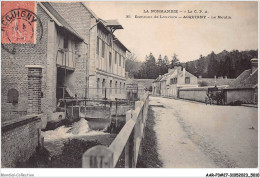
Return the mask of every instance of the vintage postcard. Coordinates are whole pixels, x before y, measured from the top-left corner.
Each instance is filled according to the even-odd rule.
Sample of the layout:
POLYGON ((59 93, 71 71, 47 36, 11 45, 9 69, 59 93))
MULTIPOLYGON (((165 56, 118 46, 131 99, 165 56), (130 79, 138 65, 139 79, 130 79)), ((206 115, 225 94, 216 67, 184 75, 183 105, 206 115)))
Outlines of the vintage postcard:
MULTIPOLYGON (((207 177, 259 177, 258 162, 258 57, 258 1, 97 1, 1 1, 1 165, 2 171, 1 176, 26 177, 50 176, 55 170, 43 171, 49 168, 80 168, 76 174, 74 169, 64 169, 59 176, 73 176, 86 175, 86 168, 171 168, 170 176, 182 175, 188 176, 192 168, 200 168, 201 172, 192 174, 207 177), (203 168, 239 168, 221 170, 203 168), (42 168, 39 173, 32 168, 42 168)), ((145 169, 143 173, 147 176, 160 176, 163 169, 145 169)), ((94 176, 108 176, 97 171, 94 176)), ((136 169, 127 175, 132 177, 136 169)))

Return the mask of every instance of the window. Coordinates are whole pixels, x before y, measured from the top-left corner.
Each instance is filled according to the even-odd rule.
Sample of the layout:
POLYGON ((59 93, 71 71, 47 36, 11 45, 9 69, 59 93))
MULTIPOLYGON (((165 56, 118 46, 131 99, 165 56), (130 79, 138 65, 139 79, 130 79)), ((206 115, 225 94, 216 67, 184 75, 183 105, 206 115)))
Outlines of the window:
POLYGON ((68 49, 68 38, 66 37, 64 37, 64 47, 63 45, 64 49, 68 49))
POLYGON ((171 79, 170 80, 170 84, 177 84, 177 78, 176 77, 171 79))
POLYGON ((102 94, 105 94, 105 89, 106 81, 107 80, 103 79, 102 84, 102 94))
POLYGON ((112 55, 110 51, 109 53, 109 68, 111 71, 112 63, 112 55))
POLYGON ((121 90, 122 84, 120 81, 120 93, 121 95, 121 90))
POLYGON ((119 55, 119 66, 121 66, 121 55, 119 55))
POLYGON ((105 55, 105 43, 106 42, 102 41, 102 55, 103 59, 105 55))
POLYGON ((115 83, 115 94, 117 94, 117 80, 115 83))
POLYGON ((96 50, 96 54, 99 55, 99 38, 97 36, 97 41, 96 50))
POLYGON ((190 84, 190 77, 185 77, 185 84, 190 84))
POLYGON ((112 94, 112 80, 110 80, 110 94, 112 94))
POLYGON ((9 90, 8 89, 7 97, 7 101, 8 103, 17 104, 18 102, 19 94, 17 90, 13 88, 9 90))
POLYGON ((115 64, 117 64, 117 52, 115 52, 115 64))
POLYGON ((109 46, 112 46, 112 36, 109 36, 108 41, 109 39, 109 46))
POLYGON ((124 69, 125 65, 125 58, 123 58, 122 63, 123 63, 122 66, 124 69))

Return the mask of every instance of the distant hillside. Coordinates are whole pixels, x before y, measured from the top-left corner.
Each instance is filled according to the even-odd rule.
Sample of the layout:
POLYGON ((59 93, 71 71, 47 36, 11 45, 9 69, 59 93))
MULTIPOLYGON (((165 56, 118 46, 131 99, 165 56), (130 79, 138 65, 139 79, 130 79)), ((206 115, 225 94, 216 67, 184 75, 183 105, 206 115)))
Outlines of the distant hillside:
POLYGON ((230 52, 229 52, 225 50, 220 53, 216 54, 213 52, 210 54, 206 56, 200 56, 200 58, 196 60, 184 63, 182 65, 186 66, 186 70, 198 77, 198 76, 202 76, 204 78, 212 78, 215 76, 219 77, 222 76, 226 76, 229 78, 235 78, 241 74, 244 70, 249 69, 251 65, 250 60, 253 58, 258 58, 258 50, 242 51, 234 50, 230 52))

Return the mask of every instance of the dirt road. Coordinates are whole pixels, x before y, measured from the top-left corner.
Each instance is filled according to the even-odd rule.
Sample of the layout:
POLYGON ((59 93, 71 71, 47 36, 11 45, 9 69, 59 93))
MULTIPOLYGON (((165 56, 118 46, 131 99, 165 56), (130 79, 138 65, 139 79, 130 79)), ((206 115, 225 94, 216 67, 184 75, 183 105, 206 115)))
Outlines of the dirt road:
POLYGON ((155 130, 158 141, 158 149, 159 157, 163 163, 163 167, 172 168, 229 168, 233 167, 244 168, 253 168, 257 167, 258 153, 258 127, 257 108, 252 108, 240 106, 228 106, 206 105, 202 103, 154 97, 150 97, 150 105, 155 114, 155 130))

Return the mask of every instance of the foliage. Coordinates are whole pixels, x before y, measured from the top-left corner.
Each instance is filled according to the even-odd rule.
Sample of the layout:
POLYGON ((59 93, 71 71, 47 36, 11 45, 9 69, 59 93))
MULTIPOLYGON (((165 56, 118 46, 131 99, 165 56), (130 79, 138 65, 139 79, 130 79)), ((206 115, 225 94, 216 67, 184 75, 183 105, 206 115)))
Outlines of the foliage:
POLYGON ((200 81, 199 83, 198 81, 198 85, 201 87, 206 86, 208 86, 208 83, 204 81, 200 81))
POLYGON ((177 54, 174 53, 174 55, 172 57, 171 63, 169 67, 170 68, 174 68, 174 66, 178 65, 180 62, 178 58, 177 59, 177 54))
POLYGON ((51 167, 56 168, 81 168, 82 166, 82 156, 86 150, 87 150, 92 147, 97 145, 101 145, 97 140, 93 141, 89 141, 74 139, 73 139, 65 142, 64 141, 64 146, 61 154, 57 156, 53 156, 51 162, 51 167))
POLYGON ((225 50, 220 53, 216 54, 213 52, 205 57, 201 55, 199 59, 192 61, 186 63, 186 69, 191 73, 198 77, 198 76, 202 76, 204 78, 213 78, 214 76, 218 77, 222 76, 226 76, 229 78, 235 78, 240 75, 243 71, 249 69, 251 65, 250 59, 259 57, 258 56, 258 50, 242 51, 234 50, 230 52, 229 52, 225 50))
POLYGON ((21 162, 17 163, 17 167, 22 168, 81 168, 82 166, 82 156, 86 150, 87 150, 92 147, 97 145, 101 145, 97 140, 93 141, 89 141, 74 139, 70 140, 68 140, 64 142, 64 146, 61 154, 56 156, 50 157, 50 154, 48 150, 44 148, 41 150, 39 150, 29 158, 29 160, 25 162, 21 162))
POLYGON ((147 120, 144 134, 145 133, 142 145, 143 150, 141 155, 139 155, 137 163, 137 168, 159 168, 163 166, 163 164, 159 157, 157 149, 158 144, 156 134, 154 130, 155 121, 154 114, 153 110, 149 106, 147 120))
POLYGON ((126 73, 127 71, 129 76, 131 78, 132 78, 136 75, 137 75, 142 64, 142 63, 136 60, 136 56, 132 51, 132 53, 127 55, 125 66, 126 73))
POLYGON ((155 58, 151 52, 149 55, 150 56, 146 56, 146 60, 145 61, 141 66, 140 71, 139 69, 138 75, 134 76, 137 78, 138 78, 155 79, 157 76, 158 70, 158 66, 157 66, 155 58))
POLYGON ((177 54, 174 53, 170 61, 166 55, 162 59, 162 55, 158 55, 160 56, 156 60, 152 53, 147 56, 145 62, 138 62, 135 55, 133 54, 127 58, 126 63, 126 70, 129 74, 130 77, 148 79, 154 79, 161 75, 162 75, 168 72, 168 68, 174 68, 175 65, 182 65, 188 71, 192 74, 198 77, 201 76, 204 78, 211 78, 223 76, 227 76, 229 78, 235 78, 241 74, 245 70, 250 69, 251 65, 250 59, 258 57, 258 50, 242 51, 234 50, 230 52, 224 50, 216 55, 213 50, 209 55, 205 56, 200 55, 199 59, 191 61, 184 63, 180 63, 177 54))

